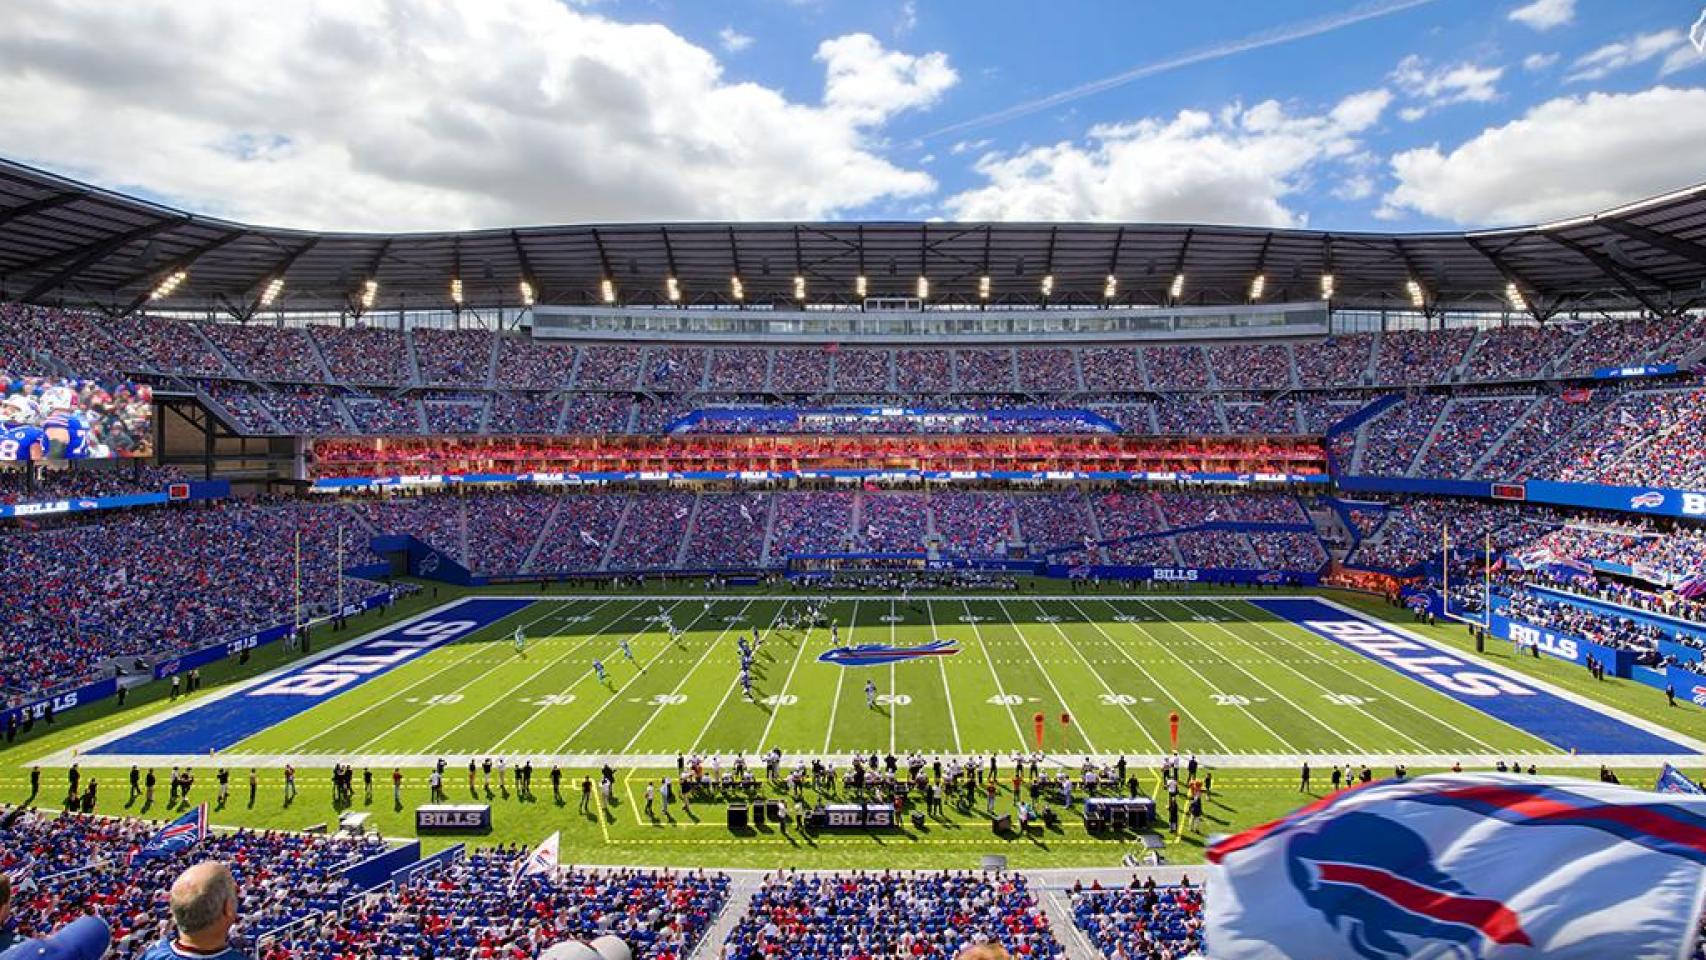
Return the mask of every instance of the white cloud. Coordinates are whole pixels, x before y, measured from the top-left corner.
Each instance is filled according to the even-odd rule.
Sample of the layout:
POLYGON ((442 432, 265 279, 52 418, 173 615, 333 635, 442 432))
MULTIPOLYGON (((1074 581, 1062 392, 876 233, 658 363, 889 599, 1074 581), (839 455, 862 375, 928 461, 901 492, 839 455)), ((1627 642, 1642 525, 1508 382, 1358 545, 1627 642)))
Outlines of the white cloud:
POLYGON ((1681 30, 1669 29, 1652 33, 1637 35, 1604 45, 1575 60, 1566 79, 1573 82, 1597 80, 1617 71, 1640 64, 1680 47, 1686 48, 1687 42, 1681 30))
POLYGON ((1214 113, 1187 109, 1170 118, 1150 118, 1092 128, 1085 142, 1072 141, 982 156, 973 168, 987 183, 946 199, 945 207, 954 218, 964 220, 1129 220, 1239 223, 1262 225, 1299 225, 1307 219, 1287 204, 1322 166, 1355 160, 1361 153, 1359 134, 1376 124, 1391 100, 1391 93, 1377 89, 1349 96, 1323 115, 1296 115, 1272 100, 1245 107, 1234 103, 1214 113))
MULTIPOLYGON (((1691 41, 1680 45, 1668 54, 1660 67, 1659 76, 1665 77, 1682 70, 1698 66, 1706 62, 1706 48, 1697 48, 1691 41)), ((1706 23, 1706 9, 1702 10, 1702 21, 1706 23)))
POLYGON ((916 28, 918 21, 918 13, 916 0, 903 0, 898 11, 894 31, 896 37, 904 36, 916 28))
POLYGON ((825 106, 832 112, 843 114, 859 124, 876 124, 897 113, 933 105, 959 79, 944 54, 939 52, 918 56, 887 50, 872 35, 859 33, 821 42, 815 58, 826 65, 825 106))
POLYGON ((750 47, 754 42, 754 38, 740 32, 731 26, 726 26, 718 32, 719 44, 724 51, 731 53, 738 53, 750 47))
POLYGON ((1340 199, 1348 201, 1356 201, 1366 199, 1375 193, 1375 183, 1372 177, 1361 174, 1357 174, 1344 179, 1333 191, 1333 195, 1340 199))
POLYGON ((1575 0, 1534 0, 1514 10, 1507 17, 1512 21, 1522 23, 1536 30, 1544 31, 1568 24, 1573 21, 1575 10, 1575 0))
POLYGON ((1681 188, 1699 179, 1698 148, 1706 139, 1706 89, 1679 89, 1660 86, 1642 92, 1558 98, 1537 106, 1514 122, 1488 129, 1446 153, 1436 146, 1403 152, 1392 158, 1391 168, 1398 185, 1383 197, 1387 216, 1409 210, 1465 225, 1510 225, 1584 214, 1681 188))
POLYGON ((1558 53, 1549 53, 1545 54, 1538 53, 1529 55, 1522 60, 1522 65, 1525 70, 1531 72, 1537 72, 1547 69, 1556 64, 1560 57, 1558 53))
POLYGON ((1497 83, 1505 70, 1501 67, 1487 67, 1468 63, 1434 66, 1422 57, 1412 54, 1402 59, 1390 75, 1392 82, 1416 103, 1399 111, 1401 118, 1407 121, 1415 121, 1435 110, 1458 103, 1491 101, 1498 96, 1497 83))
POLYGON ((829 40, 817 51, 827 74, 822 103, 797 102, 766 86, 725 80, 715 55, 657 24, 624 24, 553 0, 487 0, 459 5, 423 0, 249 0, 196 4, 162 0, 41 0, 11 9, 0 42, 0 139, 8 156, 123 189, 143 189, 197 211, 261 223, 329 229, 427 229, 569 221, 735 218, 820 218, 876 201, 921 198, 936 189, 928 173, 899 166, 878 154, 882 123, 899 111, 928 106, 956 81, 944 55, 893 53, 864 35, 829 40))
POLYGON ((969 152, 981 151, 991 145, 992 140, 988 138, 979 138, 981 139, 955 142, 950 149, 950 154, 957 155, 969 152))

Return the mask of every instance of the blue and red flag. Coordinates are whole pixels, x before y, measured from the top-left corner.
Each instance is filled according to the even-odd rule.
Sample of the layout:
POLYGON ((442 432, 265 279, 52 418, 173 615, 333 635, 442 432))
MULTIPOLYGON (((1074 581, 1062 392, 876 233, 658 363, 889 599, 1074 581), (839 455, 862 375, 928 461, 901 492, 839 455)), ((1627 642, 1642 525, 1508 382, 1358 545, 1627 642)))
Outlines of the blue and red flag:
POLYGON ((1706 792, 1700 785, 1693 781, 1672 765, 1667 763, 1663 767, 1654 786, 1654 791, 1659 793, 1700 795, 1706 792))
POLYGON ((1314 960, 1392 960, 1422 956, 1504 960, 1514 958, 1682 957, 1695 941, 1701 897, 1706 885, 1706 796, 1662 795, 1591 781, 1499 774, 1450 774, 1374 784, 1330 795, 1284 818, 1211 843, 1205 938, 1217 960, 1305 956, 1314 960))
POLYGON ((199 843, 207 835, 207 805, 203 803, 172 821, 158 831, 131 856, 132 862, 159 856, 168 856, 189 849, 199 843))
POLYGON ((957 653, 958 649, 951 640, 938 640, 931 643, 910 647, 904 647, 882 644, 866 644, 833 648, 818 656, 819 661, 849 667, 872 666, 884 665, 923 658, 949 656, 957 653))

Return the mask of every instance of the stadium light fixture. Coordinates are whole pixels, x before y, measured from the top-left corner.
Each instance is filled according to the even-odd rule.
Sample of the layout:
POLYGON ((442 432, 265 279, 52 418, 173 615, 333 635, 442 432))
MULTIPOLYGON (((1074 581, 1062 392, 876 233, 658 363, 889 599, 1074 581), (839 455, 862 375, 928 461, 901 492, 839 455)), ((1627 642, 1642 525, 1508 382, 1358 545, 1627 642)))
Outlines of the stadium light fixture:
POLYGON ((1425 306, 1425 292, 1421 284, 1415 278, 1411 278, 1406 281, 1406 291, 1413 307, 1420 309, 1425 306))
POLYGON ((986 300, 990 298, 991 292, 991 279, 988 273, 980 276, 978 283, 978 295, 979 299, 986 300))
POLYGON ((855 292, 857 297, 862 299, 866 297, 868 292, 868 279, 865 275, 861 274, 855 278, 855 292))
POLYGON ((666 276, 666 291, 668 300, 672 302, 679 302, 681 299, 681 291, 678 279, 675 275, 671 274, 666 276))
POLYGON ((1042 278, 1041 285, 1041 290, 1042 296, 1046 298, 1052 296, 1054 285, 1054 274, 1047 274, 1042 278))
POLYGON ((163 279, 150 294, 150 300, 158 300, 170 296, 188 277, 187 271, 181 269, 175 271, 163 279))
POLYGON ((616 290, 613 282, 609 277, 601 279, 601 297, 604 303, 616 303, 616 290))
POLYGON ((1174 300, 1178 300, 1182 297, 1185 281, 1185 274, 1181 272, 1175 275, 1172 281, 1169 291, 1169 297, 1174 300))
POLYGON ((284 285, 284 278, 280 276, 274 276, 268 282, 261 295, 259 303, 262 308, 270 307, 277 299, 282 292, 284 285))
POLYGON ((798 301, 804 301, 807 296, 807 291, 806 278, 802 275, 796 274, 793 279, 793 291, 794 299, 798 301))
POLYGON ((451 298, 458 307, 464 304, 464 293, 463 284, 460 278, 456 277, 451 280, 450 289, 451 298))
POLYGON ((364 281, 363 288, 360 300, 363 309, 371 309, 377 301, 377 295, 379 286, 377 280, 371 278, 364 281))
POLYGON ((1330 300, 1334 298, 1336 287, 1336 280, 1334 275, 1330 273, 1322 274, 1320 282, 1321 294, 1322 300, 1330 300))
POLYGON ((1526 311, 1528 307, 1526 300, 1516 283, 1512 281, 1507 283, 1506 291, 1506 297, 1512 309, 1519 311, 1526 311))
POLYGON ((923 300, 928 299, 930 290, 930 283, 929 278, 925 275, 920 275, 917 279, 917 284, 916 291, 918 299, 923 300))
POLYGON ((744 300, 744 285, 742 279, 737 275, 732 275, 730 279, 731 291, 732 298, 738 301, 744 300))
POLYGON ((1118 282, 1116 275, 1108 274, 1105 279, 1103 293, 1104 299, 1110 300, 1116 298, 1118 282))
POLYGON ((1264 293, 1266 280, 1265 274, 1258 274, 1253 277, 1250 288, 1249 295, 1249 299, 1253 301, 1257 301, 1261 299, 1264 293))
POLYGON ((523 279, 519 283, 519 289, 523 305, 527 307, 532 307, 536 301, 536 295, 535 290, 530 281, 523 279))

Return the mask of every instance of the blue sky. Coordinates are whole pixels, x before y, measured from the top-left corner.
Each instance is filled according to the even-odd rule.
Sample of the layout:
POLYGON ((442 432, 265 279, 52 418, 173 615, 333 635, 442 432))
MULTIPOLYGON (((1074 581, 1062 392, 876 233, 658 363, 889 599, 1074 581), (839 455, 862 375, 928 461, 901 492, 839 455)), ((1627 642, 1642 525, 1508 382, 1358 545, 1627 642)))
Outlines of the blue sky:
POLYGON ((0 44, 0 154, 204 213, 269 224, 336 229, 430 229, 578 221, 800 219, 1187 220, 1356 229, 1447 229, 1528 222, 1583 213, 1706 181, 1706 57, 1688 38, 1706 0, 1252 0, 1061 2, 889 0, 298 0, 18 0, 0 44))

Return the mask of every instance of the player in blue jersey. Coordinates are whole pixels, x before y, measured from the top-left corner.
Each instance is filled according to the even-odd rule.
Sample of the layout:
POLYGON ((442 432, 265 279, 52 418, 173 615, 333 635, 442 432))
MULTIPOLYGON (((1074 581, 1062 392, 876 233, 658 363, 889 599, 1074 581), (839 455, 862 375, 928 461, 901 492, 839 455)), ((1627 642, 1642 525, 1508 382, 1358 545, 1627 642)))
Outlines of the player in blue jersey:
POLYGON ((45 432, 35 424, 37 411, 33 401, 24 396, 10 396, 0 406, 0 461, 39 461, 47 454, 47 440, 45 432))
POLYGON ((627 660, 632 663, 637 663, 632 652, 629 640, 626 637, 619 642, 619 646, 622 653, 627 660))
POLYGON ((86 459, 90 456, 90 433, 87 426, 77 412, 74 393, 67 387, 53 387, 43 393, 41 407, 43 414, 41 425, 46 436, 49 458, 57 460, 86 459))
POLYGON ((601 659, 595 659, 592 665, 595 673, 598 679, 601 684, 608 684, 608 679, 605 666, 601 659))

